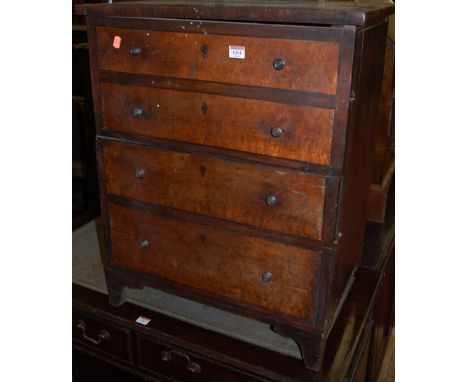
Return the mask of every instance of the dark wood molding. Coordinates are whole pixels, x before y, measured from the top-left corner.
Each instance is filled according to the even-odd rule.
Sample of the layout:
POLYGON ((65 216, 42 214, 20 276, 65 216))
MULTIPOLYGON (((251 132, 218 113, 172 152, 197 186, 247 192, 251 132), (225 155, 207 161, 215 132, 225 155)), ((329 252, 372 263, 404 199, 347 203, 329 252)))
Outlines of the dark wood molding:
POLYGON ((246 235, 263 238, 268 240, 295 246, 316 251, 322 248, 319 241, 260 228, 246 225, 202 215, 150 203, 139 201, 135 199, 127 198, 112 194, 107 195, 108 202, 133 208, 137 210, 148 211, 169 217, 208 226, 219 227, 231 231, 246 235))
POLYGON ((101 135, 97 139, 119 140, 125 143, 136 143, 143 145, 169 150, 173 150, 211 157, 219 157, 228 160, 255 164, 261 164, 267 166, 274 166, 271 168, 283 167, 319 175, 328 176, 335 176, 329 166, 320 165, 281 158, 249 153, 226 149, 222 149, 214 147, 195 144, 165 139, 161 139, 123 132, 113 131, 104 129, 101 135))
POLYGON ((298 2, 293 6, 289 3, 282 1, 259 2, 255 3, 249 2, 246 8, 246 2, 239 1, 227 3, 215 1, 208 2, 204 1, 190 2, 179 1, 175 2, 162 0, 143 3, 115 3, 110 6, 106 4, 77 5, 76 10, 77 14, 108 16, 156 18, 164 18, 216 20, 229 20, 253 22, 275 22, 279 19, 285 23, 331 25, 365 25, 394 13, 394 4, 335 2, 327 2, 323 3, 306 1, 298 2))
POLYGON ((334 109, 336 106, 335 96, 333 95, 300 91, 292 91, 281 89, 256 87, 254 86, 229 84, 225 83, 166 77, 145 74, 121 73, 104 70, 99 70, 98 75, 100 81, 105 82, 151 87, 155 86, 166 89, 172 89, 180 91, 188 91, 219 95, 226 95, 243 98, 265 100, 275 102, 308 106, 330 109, 334 109))
POLYGON ((296 25, 290 25, 282 24, 272 25, 268 24, 236 23, 237 28, 232 29, 232 22, 217 22, 206 20, 178 20, 174 24, 174 19, 154 18, 140 18, 93 16, 87 16, 93 18, 96 27, 114 27, 130 29, 140 29, 156 31, 164 31, 184 33, 194 33, 208 35, 246 36, 282 39, 328 41, 339 42, 342 34, 342 28, 296 25))

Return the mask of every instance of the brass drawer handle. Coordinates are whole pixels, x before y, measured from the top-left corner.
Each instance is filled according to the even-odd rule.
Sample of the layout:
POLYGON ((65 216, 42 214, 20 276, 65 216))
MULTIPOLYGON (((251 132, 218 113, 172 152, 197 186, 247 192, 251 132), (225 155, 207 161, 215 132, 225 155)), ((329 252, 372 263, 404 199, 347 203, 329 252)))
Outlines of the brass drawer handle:
POLYGON ((135 57, 139 55, 141 53, 142 49, 137 47, 131 47, 129 50, 129 52, 130 56, 135 57))
POLYGON ((200 374, 202 370, 201 366, 197 363, 191 361, 190 357, 183 353, 179 351, 175 350, 170 350, 168 351, 162 351, 161 354, 161 359, 166 362, 170 362, 171 361, 173 356, 176 356, 181 358, 185 358, 187 361, 187 370, 195 374, 200 374))
POLYGON ((106 330, 101 330, 99 334, 98 335, 98 339, 90 338, 92 337, 87 336, 86 331, 86 325, 84 321, 82 320, 78 320, 77 328, 81 329, 83 338, 89 342, 90 342, 95 345, 99 345, 104 340, 109 340, 111 337, 110 333, 106 330))

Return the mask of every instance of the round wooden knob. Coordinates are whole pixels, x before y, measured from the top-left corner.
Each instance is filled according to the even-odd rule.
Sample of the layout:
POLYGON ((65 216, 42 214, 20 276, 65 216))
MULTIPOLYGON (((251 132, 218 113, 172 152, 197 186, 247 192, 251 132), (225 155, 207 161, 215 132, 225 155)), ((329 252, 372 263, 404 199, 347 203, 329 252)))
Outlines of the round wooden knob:
POLYGON ((271 282, 272 278, 272 274, 269 272, 264 272, 262 275, 262 280, 267 283, 270 282, 271 282))
POLYGON ((134 174, 135 178, 143 178, 145 174, 145 171, 143 169, 139 168, 140 169, 135 169, 134 174))
POLYGON ((271 135, 276 138, 281 137, 283 133, 283 130, 282 129, 278 127, 275 127, 271 129, 271 135))
POLYGON ((283 69, 285 65, 285 61, 283 59, 279 58, 277 59, 275 59, 273 63, 273 66, 275 70, 281 70, 283 69))
POLYGON ((140 53, 141 55, 141 48, 135 47, 131 47, 129 50, 129 52, 130 56, 135 57, 139 55, 140 53))
POLYGON ((265 201, 268 206, 272 206, 276 204, 278 200, 276 196, 274 195, 270 195, 266 197, 265 201))
POLYGON ((149 241, 145 239, 139 241, 139 246, 141 249, 145 249, 146 248, 149 246, 149 241))

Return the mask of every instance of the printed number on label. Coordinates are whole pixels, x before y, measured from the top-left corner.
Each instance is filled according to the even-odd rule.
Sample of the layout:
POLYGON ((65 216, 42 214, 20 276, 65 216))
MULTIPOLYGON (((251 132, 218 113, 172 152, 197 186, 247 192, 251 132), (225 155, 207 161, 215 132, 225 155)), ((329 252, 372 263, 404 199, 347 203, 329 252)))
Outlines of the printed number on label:
POLYGON ((231 46, 230 44, 229 49, 229 58, 244 59, 245 59, 245 46, 231 46))

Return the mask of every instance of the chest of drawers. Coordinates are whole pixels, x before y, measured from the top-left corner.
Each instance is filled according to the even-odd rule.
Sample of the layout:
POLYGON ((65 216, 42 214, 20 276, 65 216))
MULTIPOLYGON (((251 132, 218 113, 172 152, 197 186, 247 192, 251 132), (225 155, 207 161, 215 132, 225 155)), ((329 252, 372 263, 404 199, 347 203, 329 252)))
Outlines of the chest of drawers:
POLYGON ((306 368, 319 369, 328 334, 352 283, 363 244, 374 135, 373 128, 383 68, 388 14, 393 13, 393 5, 329 2, 223 2, 151 1, 143 2, 86 5, 80 9, 87 16, 95 113, 98 130, 97 142, 104 235, 103 259, 111 304, 118 305, 124 300, 123 289, 147 285, 270 323, 275 331, 298 342, 306 368))

